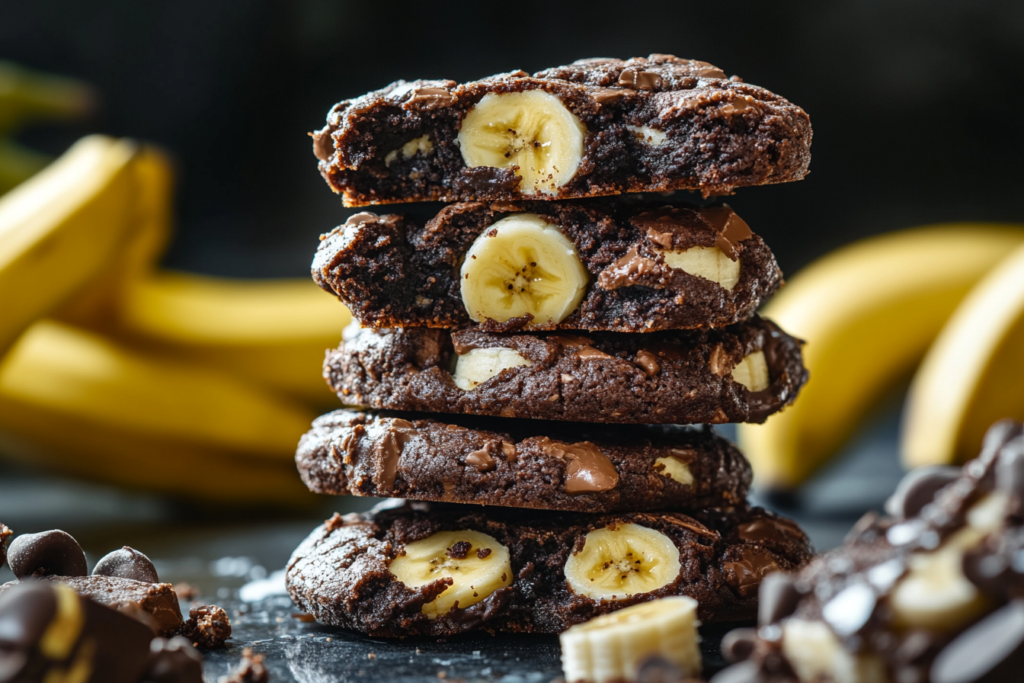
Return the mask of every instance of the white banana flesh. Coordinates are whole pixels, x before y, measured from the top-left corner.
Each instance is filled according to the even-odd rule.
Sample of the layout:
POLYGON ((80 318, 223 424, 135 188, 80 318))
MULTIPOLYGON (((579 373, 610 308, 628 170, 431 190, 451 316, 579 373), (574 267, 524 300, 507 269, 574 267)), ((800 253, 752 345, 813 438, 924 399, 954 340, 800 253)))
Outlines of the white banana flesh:
POLYGON ((692 485, 694 481, 693 475, 687 464, 674 457, 669 456, 660 458, 655 461, 655 469, 662 476, 666 477, 684 485, 692 485))
POLYGON ((659 656, 678 666, 684 676, 698 676, 702 665, 697 628, 701 625, 697 618, 697 601, 689 597, 673 596, 628 607, 572 627, 560 635, 564 678, 569 683, 584 681, 591 683, 604 683, 612 681, 637 680, 640 666, 648 657, 659 656))
POLYGON ((534 214, 516 214, 498 221, 484 230, 468 250, 460 272, 461 293, 467 312, 472 320, 479 322, 488 319, 502 322, 529 314, 533 316, 531 326, 557 324, 570 315, 579 305, 586 290, 588 275, 571 241, 553 224, 534 214))
POLYGON ((755 392, 767 389, 770 384, 770 379, 766 360, 763 351, 755 351, 742 359, 731 371, 731 378, 736 382, 744 386, 748 391, 755 392))
POLYGON ((462 355, 457 357, 453 380, 458 387, 466 391, 473 390, 480 384, 499 374, 504 370, 524 366, 532 366, 533 363, 512 349, 502 348, 473 349, 462 355))
POLYGON ((885 666, 879 658, 869 655, 854 655, 846 651, 831 630, 824 622, 788 619, 783 624, 782 652, 802 683, 811 683, 822 680, 829 680, 838 683, 886 683, 888 678, 885 666))
POLYGON ((412 588, 423 586, 445 578, 451 578, 454 582, 432 602, 424 605, 422 610, 431 620, 449 612, 456 607, 464 609, 483 600, 497 590, 510 585, 513 577, 508 549, 491 536, 472 530, 439 532, 405 546, 403 554, 393 560, 390 566, 391 573, 403 583, 412 588))
POLYGON ((407 160, 419 154, 425 156, 430 154, 433 149, 433 143, 428 134, 406 142, 402 147, 393 150, 385 155, 385 165, 389 167, 400 157, 407 160))
POLYGON ((678 577, 681 567, 678 548, 668 536, 653 529, 632 523, 594 530, 587 534, 584 546, 578 553, 570 555, 564 571, 572 592, 600 601, 614 601, 653 591, 668 585, 678 577))
POLYGON ((739 281, 741 265, 739 260, 732 260, 716 246, 709 247, 694 247, 679 251, 662 251, 665 262, 669 267, 682 270, 688 273, 716 283, 731 292, 739 281))
POLYGON ((573 113, 569 111, 557 96, 540 89, 514 93, 488 93, 468 112, 462 123, 458 138, 462 156, 467 167, 516 168, 516 173, 522 180, 520 192, 524 194, 554 194, 574 177, 583 157, 583 145, 586 128, 573 113))
POLYGON ((652 147, 657 147, 663 145, 667 138, 666 132, 647 126, 626 126, 627 129, 642 143, 652 147))

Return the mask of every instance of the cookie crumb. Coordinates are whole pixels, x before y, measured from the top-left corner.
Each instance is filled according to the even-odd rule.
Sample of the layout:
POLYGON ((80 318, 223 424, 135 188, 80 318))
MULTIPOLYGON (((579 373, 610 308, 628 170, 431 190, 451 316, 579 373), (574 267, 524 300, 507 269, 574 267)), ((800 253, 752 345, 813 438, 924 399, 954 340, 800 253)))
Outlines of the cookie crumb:
POLYGON ((257 654, 253 654, 252 648, 244 648, 238 669, 231 673, 227 678, 221 679, 221 683, 269 683, 270 679, 269 674, 264 664, 264 655, 257 654))
POLYGON ((484 559, 489 556, 493 551, 489 548, 481 548, 483 549, 478 549, 476 554, 479 559, 484 559))
POLYGON ((226 612, 220 607, 213 605, 201 605, 191 609, 189 619, 181 628, 180 634, 192 640, 196 647, 207 649, 223 648, 226 640, 230 638, 232 629, 226 612))
POLYGON ((446 554, 453 559, 465 559, 472 547, 472 544, 466 541, 458 541, 449 548, 447 549, 446 554))
POLYGON ((199 588, 191 584, 184 582, 174 584, 173 589, 180 600, 189 601, 193 601, 201 595, 199 588))

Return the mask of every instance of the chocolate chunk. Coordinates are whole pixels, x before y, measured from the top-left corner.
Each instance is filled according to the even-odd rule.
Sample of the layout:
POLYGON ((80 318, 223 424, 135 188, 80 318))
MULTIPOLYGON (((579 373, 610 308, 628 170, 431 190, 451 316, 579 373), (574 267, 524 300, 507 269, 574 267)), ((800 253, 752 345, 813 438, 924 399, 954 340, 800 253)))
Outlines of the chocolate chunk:
POLYGON ((617 487, 619 476, 612 461, 594 443, 586 442, 570 444, 552 441, 546 437, 542 437, 540 443, 542 450, 550 456, 568 460, 564 485, 565 491, 571 494, 578 493, 607 491, 617 487))
POLYGON ((751 238, 753 234, 748 225, 727 205, 716 207, 705 207, 700 210, 700 215, 713 227, 717 234, 716 246, 733 261, 738 260, 739 256, 740 243, 751 238))
POLYGON ((491 456, 486 447, 471 452, 466 458, 466 464, 474 466, 481 472, 487 472, 495 469, 496 465, 495 461, 491 456))
MULTIPOLYGON (((757 645, 757 630, 752 628, 740 628, 733 630, 726 634, 721 643, 721 652, 726 661, 734 663, 745 661, 751 657, 757 645)), ((764 594, 764 586, 771 577, 770 575, 762 584, 761 593, 764 594)))
POLYGON ((10 528, 9 528, 2 523, 0 523, 0 568, 3 567, 6 561, 7 553, 7 538, 13 534, 10 528))
POLYGON ((774 623, 792 614, 795 610, 801 598, 801 594, 796 586, 794 577, 784 572, 778 572, 764 577, 759 589, 758 624, 763 626, 774 623))
POLYGON ((1021 671, 1024 666, 1024 601, 1014 601, 992 613, 962 633, 944 648, 937 656, 930 672, 930 680, 934 683, 1013 683, 1021 680, 1021 671))
POLYGON ((177 636, 169 640, 161 638, 153 639, 150 648, 150 662, 143 683, 203 683, 203 657, 192 645, 187 638, 177 636))
POLYGON ((429 110, 451 106, 457 100, 446 88, 432 87, 422 87, 413 91, 413 94, 407 102, 410 105, 416 105, 420 108, 429 110))
POLYGON ((929 466, 913 470, 903 477, 892 496, 886 501, 885 508, 887 513, 899 520, 906 520, 916 517, 925 506, 933 501, 938 491, 953 482, 960 475, 960 468, 949 466, 929 466))
POLYGON ((232 630, 230 622, 226 613, 222 608, 212 605, 204 605, 191 608, 189 620, 181 627, 181 634, 190 640, 198 647, 209 649, 221 648, 225 646, 225 641, 230 638, 232 630))
POLYGON ((113 551, 105 556, 98 562, 93 571, 93 575, 118 577, 151 583, 158 583, 159 579, 155 567, 147 556, 125 545, 122 549, 113 551))
POLYGON ((662 266, 654 259, 639 255, 638 246, 634 244, 629 249, 625 255, 614 262, 607 268, 600 273, 597 283, 601 289, 610 290, 642 284, 649 278, 656 278, 662 272, 662 266))
POLYGON ((638 90, 656 91, 662 88, 663 82, 661 77, 656 73, 640 70, 628 69, 621 72, 617 85, 620 87, 638 90))
POLYGON ((47 576, 87 576, 88 570, 85 555, 76 540, 64 531, 52 530, 33 534, 22 534, 12 542, 8 551, 8 562, 16 577, 20 579, 47 576))

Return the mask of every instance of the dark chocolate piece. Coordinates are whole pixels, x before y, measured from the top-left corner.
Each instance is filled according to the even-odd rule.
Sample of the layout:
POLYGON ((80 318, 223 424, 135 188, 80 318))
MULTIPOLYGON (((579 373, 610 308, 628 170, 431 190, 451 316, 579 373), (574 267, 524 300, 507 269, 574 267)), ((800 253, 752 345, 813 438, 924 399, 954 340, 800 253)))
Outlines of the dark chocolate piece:
POLYGON ((16 577, 22 579, 31 577, 60 576, 86 576, 88 572, 85 554, 75 539, 64 531, 53 530, 32 534, 22 534, 12 542, 8 551, 8 562, 16 577))
POLYGON ((424 328, 381 330, 348 328, 343 346, 327 354, 324 376, 343 404, 369 408, 587 422, 665 424, 761 422, 793 401, 808 375, 802 363, 801 342, 785 334, 771 322, 758 318, 720 330, 667 332, 644 334, 591 333, 584 337, 577 335, 500 334, 469 330, 455 332, 424 328), (458 355, 478 348, 509 348, 531 363, 508 369, 467 391, 457 386, 453 374, 458 355), (732 379, 730 370, 747 355, 759 350, 765 354, 770 386, 753 392, 732 379), (649 363, 638 359, 642 351, 657 357, 659 369, 652 376, 649 363))
POLYGON ((951 466, 932 466, 914 469, 902 479, 893 495, 887 500, 885 507, 888 514, 898 519, 907 519, 917 516, 924 507, 933 501, 937 493, 943 488, 953 482, 960 475, 960 468, 951 466))
POLYGON ((0 522, 0 568, 2 568, 6 562, 7 554, 7 538, 13 534, 10 528, 0 522))
POLYGON ((805 111, 765 89, 730 78, 708 63, 655 54, 647 58, 587 60, 529 75, 520 71, 459 85, 451 81, 401 81, 358 98, 342 101, 330 110, 325 128, 312 134, 321 173, 348 206, 417 201, 517 200, 525 198, 558 199, 683 189, 701 190, 705 195, 729 194, 738 187, 794 181, 805 177, 810 161, 811 125, 805 111), (465 115, 486 95, 541 90, 557 97, 585 129, 581 162, 574 174, 560 187, 544 187, 545 195, 525 195, 538 190, 523 186, 511 168, 468 167, 457 139, 465 115))
POLYGON ((807 539, 783 535, 754 544, 739 537, 736 526, 762 519, 776 519, 772 513, 739 505, 727 511, 713 510, 693 511, 688 515, 674 512, 601 514, 536 512, 506 508, 475 508, 462 505, 407 503, 401 506, 380 508, 373 513, 336 516, 314 531, 296 550, 286 568, 286 584, 298 607, 322 622, 378 636, 395 637, 418 635, 444 636, 475 629, 497 632, 559 633, 573 625, 626 606, 669 595, 687 595, 699 600, 698 616, 704 623, 749 620, 756 615, 757 597, 734 582, 722 565, 759 554, 784 571, 802 565, 811 556, 807 539), (463 612, 456 610, 432 620, 420 610, 446 587, 436 582, 411 589, 391 575, 389 565, 407 544, 445 530, 478 530, 495 538, 509 550, 514 581, 463 612), (680 551, 681 570, 678 578, 662 588, 618 601, 599 601, 571 592, 563 569, 570 555, 591 530, 630 522, 648 527, 668 536, 680 551))
POLYGON ((784 573, 776 573, 765 578, 760 587, 759 598, 758 623, 764 625, 774 623, 792 614, 800 600, 801 595, 796 587, 794 578, 784 573))
POLYGON ((225 647, 225 641, 231 637, 232 628, 226 612, 220 607, 213 605, 202 605, 191 608, 189 619, 181 628, 181 634, 192 641, 196 646, 206 649, 215 649, 225 647))
POLYGON ((168 640, 161 638, 154 639, 151 644, 150 660, 147 672, 144 676, 143 683, 203 683, 203 657, 192 645, 187 638, 176 636, 168 640))
MULTIPOLYGON (((736 448, 707 429, 691 429, 675 426, 606 426, 458 416, 440 422, 410 413, 395 414, 339 410, 316 419, 310 432, 301 439, 295 460, 304 482, 314 492, 587 512, 634 511, 732 506, 744 502, 751 478, 750 466, 736 448), (689 472, 690 481, 679 481, 670 475, 664 460, 689 472), (395 452, 390 449, 395 431, 403 433, 401 448, 395 452)), ((774 529, 757 527, 739 532, 754 542, 772 534, 774 529)))
POLYGON ((940 652, 931 668, 930 679, 932 683, 1011 683, 1021 680, 1021 672, 1024 665, 1024 601, 1016 600, 995 611, 961 634, 940 652))
POLYGON ((151 583, 158 583, 159 579, 155 567, 147 556, 125 545, 122 549, 113 551, 105 556, 98 562, 93 571, 93 575, 118 577, 151 583))
MULTIPOLYGON (((343 225, 322 237, 312 268, 313 278, 323 289, 338 296, 362 324, 375 327, 462 327, 473 324, 462 301, 460 272, 465 255, 476 238, 496 222, 518 213, 534 214, 559 227, 573 245, 589 275, 589 285, 577 310, 557 324, 531 325, 531 329, 599 330, 629 332, 720 327, 747 319, 782 282, 781 273, 771 251, 728 206, 703 208, 655 203, 589 201, 571 202, 466 203, 447 206, 425 224, 403 215, 355 214, 343 225), (709 279, 666 265, 664 252, 716 246, 740 265, 739 280, 730 290, 709 279)), ((483 329, 508 330, 508 323, 486 319, 478 321, 483 329)))

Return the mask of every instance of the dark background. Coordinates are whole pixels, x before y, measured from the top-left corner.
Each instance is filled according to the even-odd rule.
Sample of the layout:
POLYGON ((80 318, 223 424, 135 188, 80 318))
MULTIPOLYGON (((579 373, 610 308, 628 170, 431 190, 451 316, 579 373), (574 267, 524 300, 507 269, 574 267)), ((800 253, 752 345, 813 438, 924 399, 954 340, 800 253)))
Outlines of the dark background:
POLYGON ((819 254, 857 237, 925 223, 969 220, 1024 221, 1024 95, 1024 1, 982 2, 975 0, 857 0, 849 2, 536 2, 452 4, 321 0, 177 0, 170 2, 51 0, 1 0, 0 5, 0 58, 90 81, 102 92, 104 107, 93 119, 77 126, 41 127, 24 132, 21 141, 57 154, 80 135, 95 131, 156 141, 172 151, 179 162, 178 233, 165 264, 181 269, 248 277, 304 275, 319 235, 345 219, 347 212, 318 176, 307 132, 320 127, 331 104, 402 78, 472 79, 514 69, 533 71, 590 56, 630 57, 660 51, 705 60, 785 96, 809 112, 815 131, 810 177, 797 184, 745 189, 729 201, 770 244, 789 274, 819 254))

